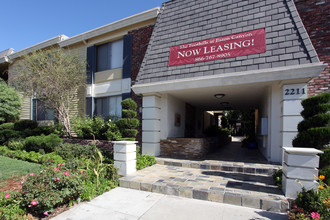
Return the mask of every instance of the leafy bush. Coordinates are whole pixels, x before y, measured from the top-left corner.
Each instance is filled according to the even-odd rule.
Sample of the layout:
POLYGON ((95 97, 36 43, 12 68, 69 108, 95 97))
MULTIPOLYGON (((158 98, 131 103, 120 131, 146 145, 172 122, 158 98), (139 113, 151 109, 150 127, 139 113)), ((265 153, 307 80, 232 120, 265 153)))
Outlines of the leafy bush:
POLYGON ((24 119, 26 120, 20 120, 14 123, 14 129, 20 131, 22 131, 26 129, 34 129, 38 127, 38 123, 36 121, 32 120, 28 120, 24 119))
POLYGON ((140 170, 148 166, 151 166, 156 163, 156 161, 155 156, 151 155, 147 155, 143 154, 140 153, 140 148, 141 147, 137 146, 136 155, 136 166, 138 170, 140 170))
POLYGON ((277 188, 282 189, 282 177, 283 171, 282 169, 278 169, 273 175, 273 180, 274 178, 275 184, 279 187, 277 188))
POLYGON ((7 219, 16 220, 27 219, 29 218, 25 215, 26 211, 25 209, 21 208, 20 204, 21 196, 19 192, 10 192, 8 193, 4 192, 0 192, 0 219, 6 220, 7 219))
POLYGON ((110 140, 114 141, 116 140, 120 140, 121 136, 118 127, 114 124, 110 118, 109 119, 105 119, 101 117, 97 117, 91 118, 87 116, 83 117, 74 118, 72 121, 73 125, 73 129, 77 134, 78 137, 88 139, 93 139, 95 136, 95 139, 106 140, 110 140))
POLYGON ((23 150, 25 146, 25 142, 24 139, 13 139, 9 141, 8 144, 7 143, 9 149, 14 150, 23 150))
POLYGON ((83 190, 83 186, 81 182, 88 177, 77 170, 68 170, 64 165, 60 164, 56 167, 49 167, 37 174, 29 175, 22 185, 22 197, 21 206, 27 209, 31 213, 38 216, 43 217, 45 212, 51 212, 55 208, 61 205, 70 203, 77 200, 80 194, 83 190))
POLYGON ((0 130, 8 129, 13 130, 14 130, 14 123, 10 122, 12 123, 8 123, 0 124, 0 130))
POLYGON ((54 151, 56 146, 58 146, 62 143, 62 139, 60 138, 55 134, 51 134, 47 136, 43 135, 39 136, 32 136, 25 139, 25 150, 29 152, 29 151, 33 151, 37 152, 41 150, 42 149, 45 151, 43 152, 49 153, 54 151))
POLYGON ((90 200, 96 196, 100 195, 109 190, 117 186, 119 177, 116 169, 113 164, 104 163, 104 158, 101 152, 98 150, 96 155, 91 158, 87 159, 87 164, 86 171, 88 175, 88 179, 83 182, 84 189, 81 194, 81 198, 84 200, 90 200))
POLYGON ((0 122, 7 122, 14 121, 18 119, 19 119, 20 113, 21 104, 21 100, 19 96, 17 91, 15 89, 8 87, 8 86, 0 77, 0 122))
POLYGON ((136 111, 137 107, 137 103, 133 100, 130 98, 128 98, 126 99, 121 102, 122 108, 123 109, 127 110, 131 110, 136 111))
POLYGON ((56 154, 61 156, 62 158, 66 160, 76 158, 90 158, 96 154, 96 151, 97 149, 95 145, 84 145, 76 144, 64 143, 56 148, 55 151, 56 154))
POLYGON ((0 145, 2 145, 12 139, 16 139, 21 137, 21 132, 19 131, 17 131, 9 129, 3 129, 5 130, 0 130, 0 145))
POLYGON ((330 120, 330 114, 317 114, 305 120, 301 121, 298 125, 298 131, 301 132, 308 130, 309 128, 316 127, 323 127, 324 125, 328 125, 328 124, 330 120))
POLYGON ((45 154, 41 154, 33 151, 29 152, 18 150, 11 150, 4 146, 0 146, 0 155, 12 158, 19 159, 25 161, 32 162, 36 163, 49 165, 50 164, 56 164, 63 163, 64 161, 61 156, 58 155, 53 152, 54 153, 45 154))
POLYGON ((297 194, 297 197, 295 201, 294 200, 295 209, 291 210, 290 214, 289 215, 290 219, 296 219, 301 216, 305 217, 307 216, 308 217, 316 214, 320 216, 320 219, 330 219, 330 191, 329 187, 322 181, 325 179, 325 176, 320 175, 318 179, 319 183, 317 190, 313 190, 313 189, 307 191, 304 187, 301 192, 297 194))
POLYGON ((330 140, 330 127, 318 127, 316 128, 311 128, 305 131, 301 132, 299 132, 295 139, 292 142, 293 146, 298 147, 314 147, 318 149, 322 149, 324 145, 325 145, 329 144, 330 140))
POLYGON ((137 116, 137 112, 136 111, 123 109, 122 112, 122 117, 125 118, 136 118, 137 116))
POLYGON ((320 149, 324 148, 324 146, 328 145, 330 141, 330 126, 329 128, 330 120, 330 113, 328 112, 330 109, 330 93, 325 92, 321 94, 308 98, 302 101, 302 105, 305 109, 300 113, 305 119, 298 124, 298 129, 299 133, 292 142, 293 147, 314 147, 320 149))

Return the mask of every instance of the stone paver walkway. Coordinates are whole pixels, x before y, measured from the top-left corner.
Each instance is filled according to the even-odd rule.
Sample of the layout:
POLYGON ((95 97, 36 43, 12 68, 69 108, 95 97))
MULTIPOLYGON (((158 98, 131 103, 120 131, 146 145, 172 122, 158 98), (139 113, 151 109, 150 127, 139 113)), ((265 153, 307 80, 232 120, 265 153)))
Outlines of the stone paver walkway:
POLYGON ((120 186, 128 188, 146 191, 197 199, 205 200, 255 208, 271 211, 280 212, 285 212, 288 208, 288 202, 281 192, 274 183, 272 177, 268 175, 260 175, 245 173, 226 172, 219 170, 198 169, 185 167, 171 166, 157 164, 137 172, 136 174, 127 176, 120 179, 120 186))
POLYGON ((288 220, 287 216, 283 214, 264 211, 262 210, 236 206, 225 204, 173 196, 149 192, 135 190, 118 187, 88 202, 81 203, 73 207, 69 210, 53 218, 55 220, 101 220, 105 219, 110 220, 186 220, 247 220, 253 219, 266 220, 274 219, 279 220, 288 220))

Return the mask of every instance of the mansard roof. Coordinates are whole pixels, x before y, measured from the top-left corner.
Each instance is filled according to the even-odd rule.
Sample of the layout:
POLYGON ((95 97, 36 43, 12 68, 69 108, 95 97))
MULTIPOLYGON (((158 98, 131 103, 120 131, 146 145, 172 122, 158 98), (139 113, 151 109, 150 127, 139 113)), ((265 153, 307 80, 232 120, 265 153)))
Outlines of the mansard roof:
POLYGON ((289 66, 312 63, 319 63, 318 57, 300 18, 296 8, 292 0, 172 0, 164 3, 158 16, 154 31, 152 36, 142 65, 137 80, 136 84, 141 84, 194 77, 231 73, 246 71, 289 66), (266 52, 255 54, 188 64, 173 66, 168 66, 170 48, 174 46, 254 30, 265 28, 266 36, 266 52))

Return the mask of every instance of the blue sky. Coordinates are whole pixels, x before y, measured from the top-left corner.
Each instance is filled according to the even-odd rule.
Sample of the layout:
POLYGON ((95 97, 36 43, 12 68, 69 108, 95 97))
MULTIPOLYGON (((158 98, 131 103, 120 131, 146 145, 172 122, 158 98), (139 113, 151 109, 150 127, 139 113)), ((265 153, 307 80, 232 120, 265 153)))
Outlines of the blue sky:
POLYGON ((156 7, 160 7, 165 0, 75 0, 58 0, 54 1, 48 0, 9 0, 7 1, 1 1, 0 6, 1 23, 0 28, 0 52, 9 48, 13 48, 17 51, 41 42, 61 34, 64 34, 70 37, 101 26, 121 19, 144 11, 156 7))

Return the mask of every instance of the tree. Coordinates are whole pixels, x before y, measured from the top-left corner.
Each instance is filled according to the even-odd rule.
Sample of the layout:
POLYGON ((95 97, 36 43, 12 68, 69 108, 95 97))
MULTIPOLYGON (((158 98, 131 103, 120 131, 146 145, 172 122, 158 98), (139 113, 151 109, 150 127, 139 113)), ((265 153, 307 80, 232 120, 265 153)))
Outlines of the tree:
POLYGON ((0 123, 5 122, 15 121, 15 120, 19 119, 20 113, 21 104, 21 100, 19 96, 17 91, 13 88, 8 87, 8 86, 1 78, 0 81, 0 123))
POLYGON ((72 137, 70 118, 70 109, 72 108, 73 101, 77 95, 78 89, 85 85, 86 61, 79 60, 78 56, 71 54, 69 50, 65 50, 61 48, 52 48, 49 50, 42 50, 36 51, 24 56, 18 63, 17 73, 13 76, 13 80, 10 80, 17 89, 25 93, 25 95, 32 96, 43 102, 47 107, 55 110, 55 116, 64 127, 68 136, 72 137))

